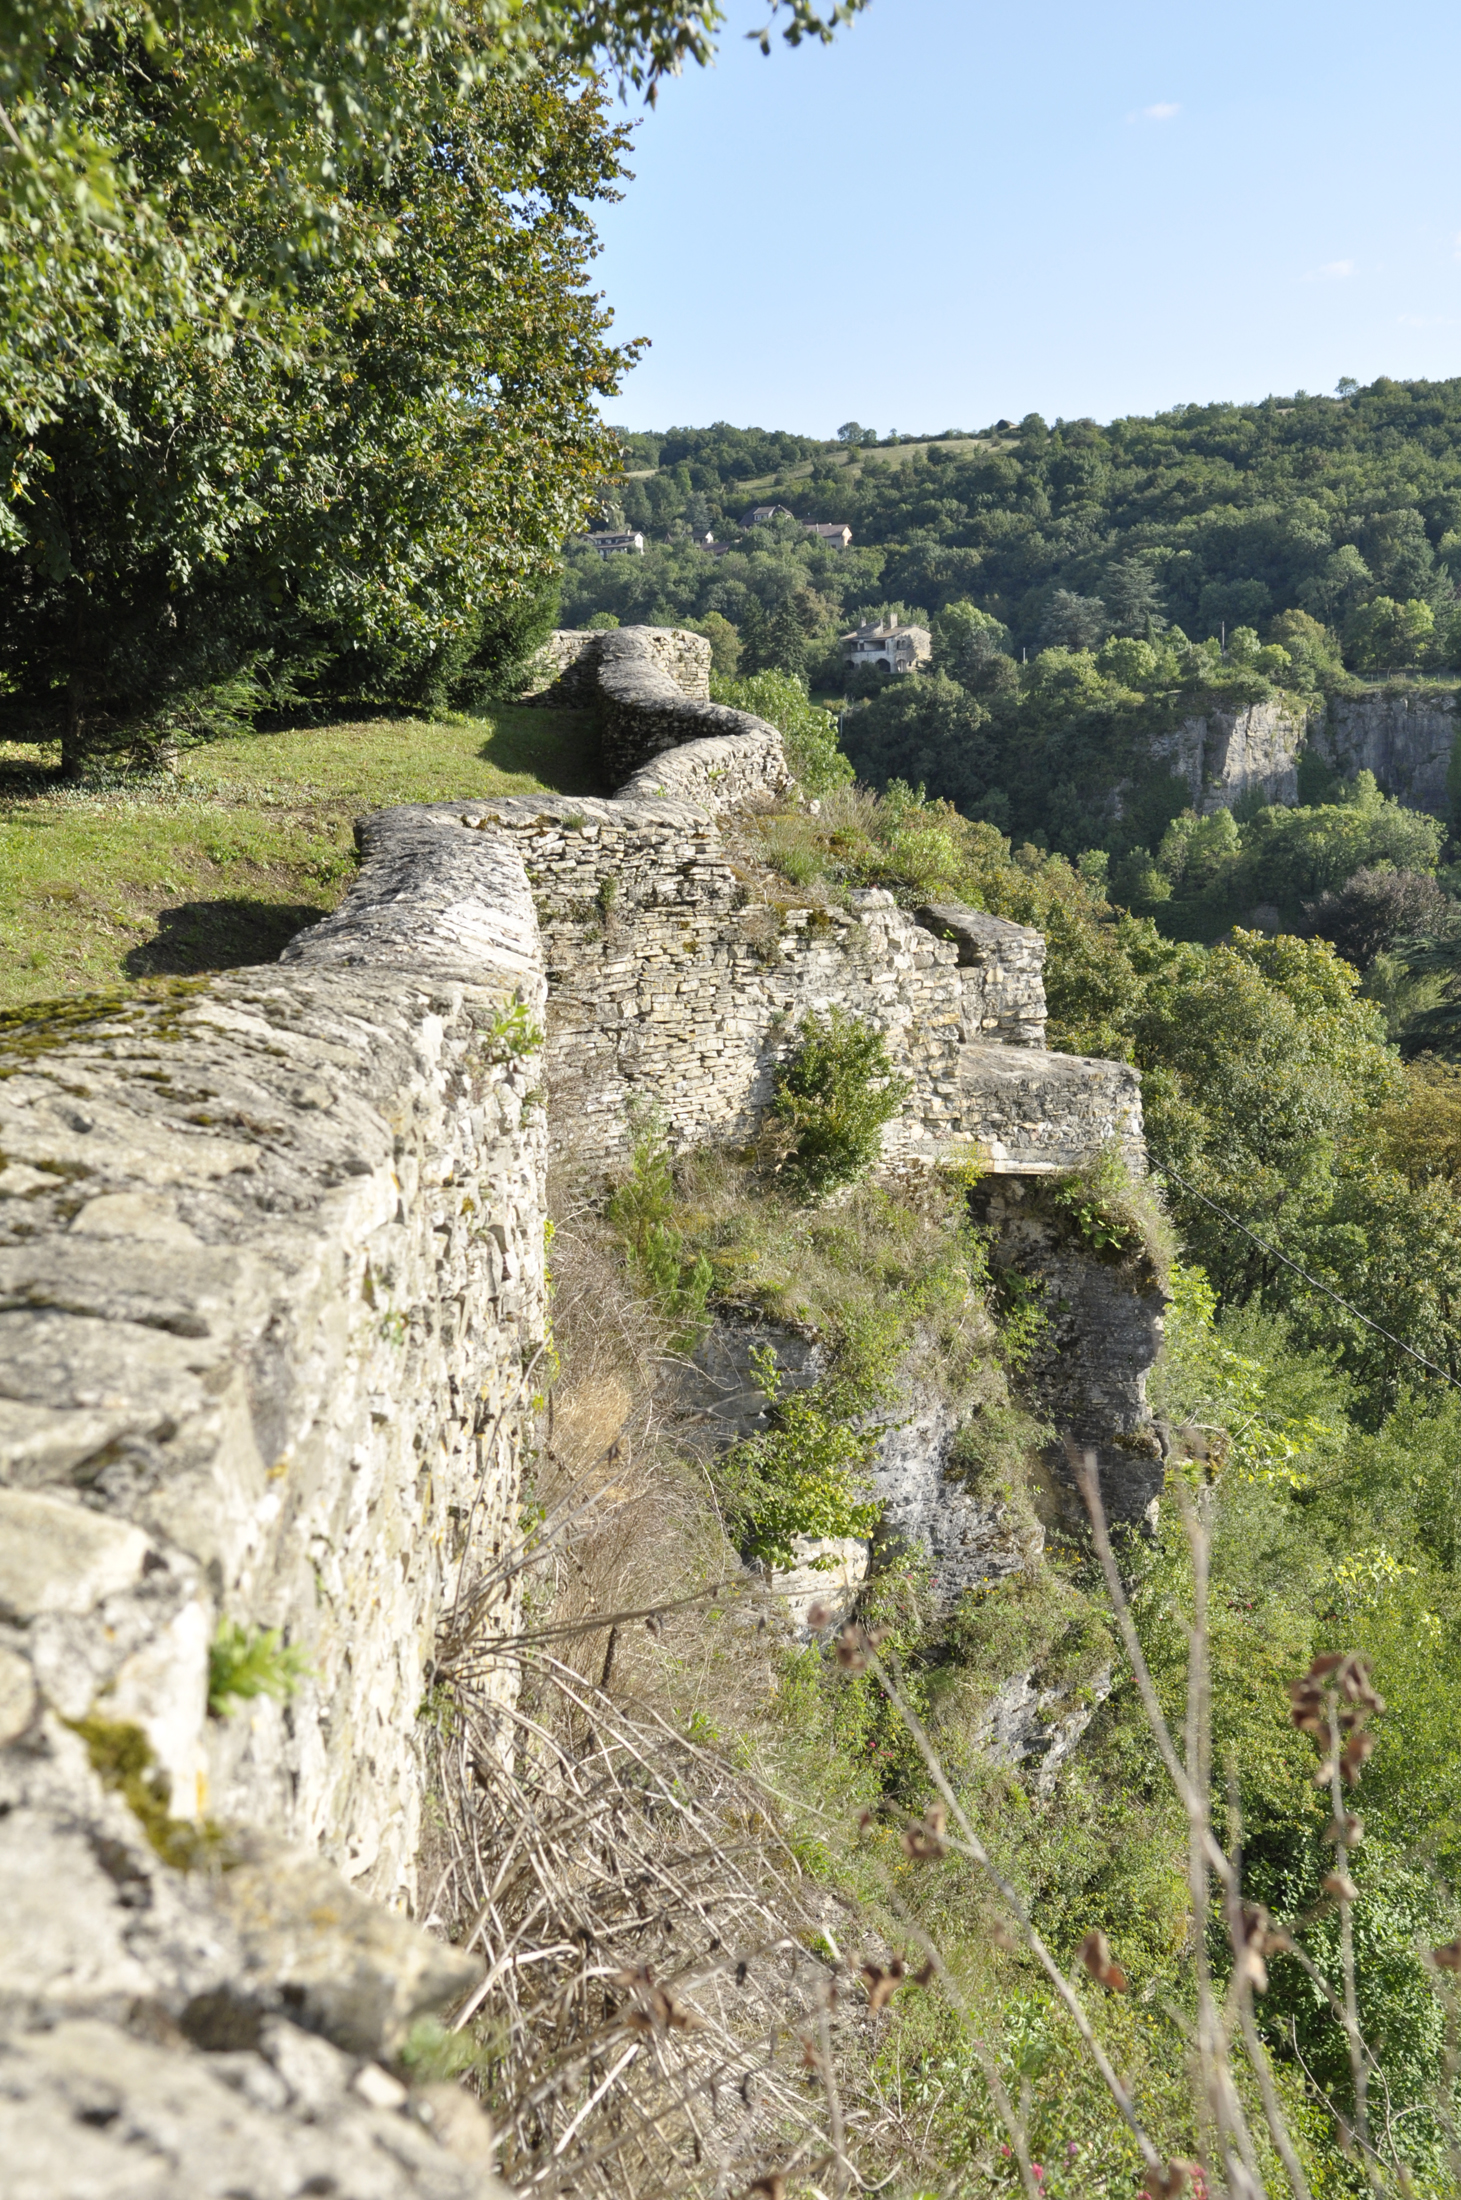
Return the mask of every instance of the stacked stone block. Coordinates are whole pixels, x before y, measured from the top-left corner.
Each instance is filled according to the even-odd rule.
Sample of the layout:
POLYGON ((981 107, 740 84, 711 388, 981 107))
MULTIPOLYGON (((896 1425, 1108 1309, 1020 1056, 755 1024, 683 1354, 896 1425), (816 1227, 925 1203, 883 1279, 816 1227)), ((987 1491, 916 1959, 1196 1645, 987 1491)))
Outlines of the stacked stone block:
POLYGON ((462 1565, 487 1565, 509 1530, 525 1414, 521 1375, 542 1328, 542 1114, 528 1100, 541 1078, 531 1050, 493 1035, 512 999, 540 1024, 544 991, 532 908, 521 871, 501 840, 432 837, 382 851, 341 916, 303 937, 283 967, 170 988, 163 996, 9 1021, 0 1060, 0 1564, 13 1741, 51 1713, 81 1719, 96 1707, 145 1733, 180 1814, 249 1819, 318 1845, 364 1888, 397 1902, 410 1894, 421 1818, 417 1731, 437 1622, 462 1565), (219 1617, 282 1632, 309 1667, 292 1704, 259 1701, 227 1721, 205 1717, 209 1641, 219 1617))

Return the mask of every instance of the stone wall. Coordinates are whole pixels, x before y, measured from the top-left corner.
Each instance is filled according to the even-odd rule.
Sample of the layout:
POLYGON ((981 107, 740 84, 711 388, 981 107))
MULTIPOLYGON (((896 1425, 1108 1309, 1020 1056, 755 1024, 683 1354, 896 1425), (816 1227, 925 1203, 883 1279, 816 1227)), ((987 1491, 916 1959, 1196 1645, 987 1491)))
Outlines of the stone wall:
MULTIPOLYGON (((399 1907, 412 1901, 424 1790, 421 1718, 437 1630, 463 1579, 486 1581, 513 1523, 532 1357, 543 1331, 543 1124, 533 1043, 545 996, 532 903, 520 866, 500 837, 411 833, 370 832, 360 880, 341 913, 295 942, 283 964, 122 1001, 69 1003, 7 1018, 0 1039, 0 1884, 7 1947, 0 1975, 0 2117, 19 2121, 0 2147, 22 2190, 56 2192, 73 2144, 94 2155, 87 2192, 121 2191, 151 2161, 158 2194, 196 2190, 199 2165, 236 2165, 236 2189, 294 2194, 310 2160, 351 2192, 484 2194, 487 2173, 451 2161, 377 2062, 415 2015, 469 1986, 479 1968, 344 1885, 399 1907), (220 1617, 252 1638, 272 1628, 306 1666, 295 1693, 208 1715, 209 1652, 220 1617), (231 1865, 221 1877, 172 1867, 216 1853, 231 1865)), ((511 1598, 499 1592, 489 1623, 511 1620, 511 1598)))
MULTIPOLYGON (((876 888, 850 896, 850 908, 798 908, 752 899, 704 810, 670 802, 517 799, 431 812, 445 832, 465 826, 508 834, 534 883, 549 980, 547 1064, 553 1136, 587 1160, 604 1160, 626 1147, 635 1102, 650 1102, 661 1112, 677 1144, 742 1143, 753 1137, 776 1072, 807 1014, 837 1006, 878 1028, 911 1090, 900 1117, 884 1133, 887 1158, 935 1160, 973 1140, 998 1170, 1069 1168, 1113 1140, 1142 1166, 1138 1074, 1127 1066, 1045 1053, 1042 945, 1037 934, 962 912, 989 930, 977 943, 937 936, 876 888)), ((936 932, 951 933, 947 907, 934 914, 936 932)))
POLYGON ((0 1058, 0 1566, 10 1654, 27 1662, 40 1704, 74 1720, 98 1705, 147 1734, 180 1813, 242 1818, 315 1843, 366 1889, 396 1903, 409 1896, 420 1827, 415 1728, 443 1597, 451 1594, 470 1516, 474 1566, 505 1533, 521 1439, 520 1370, 541 1329, 541 1113, 524 1105, 539 1070, 492 1035, 507 998, 542 1016, 535 920, 520 869, 502 840, 413 834, 374 835, 360 882, 341 914, 298 940, 280 968, 172 987, 160 997, 10 1021, 0 1058), (208 1648, 218 1617, 284 1632, 310 1670, 288 1707, 265 1701, 222 1722, 205 1716, 208 1648))
POLYGON ((686 630, 646 627, 603 630, 556 630, 534 656, 520 701, 539 707, 598 708, 601 698, 601 674, 606 658, 628 657, 667 675, 680 698, 708 702, 711 655, 709 640, 686 630))
MULTIPOLYGON (((494 1631, 514 1618, 492 1570, 511 1532, 543 1324, 545 1087, 557 1137, 599 1162, 624 1150, 635 1101, 654 1101, 680 1144, 748 1139, 802 1017, 838 1005, 878 1027, 911 1091, 884 1144, 888 1160, 928 1161, 978 1142, 997 1176, 1049 1174, 1114 1141, 1142 1166, 1139 1079, 1126 1066, 1046 1053, 1039 935, 950 904, 907 915, 879 890, 815 909, 757 898, 721 841, 716 811, 786 787, 775 729, 704 701, 705 644, 690 635, 556 636, 558 675, 596 696, 612 770, 633 775, 622 799, 417 806, 380 813, 361 827, 362 870, 340 912, 296 939, 278 965, 115 999, 50 1004, 0 1021, 0 1906, 0 2157, 28 2192, 241 2189, 267 2200, 308 2190, 483 2200, 493 2189, 481 2120, 459 2094, 411 2094, 382 2068, 414 2016, 467 1989, 479 1967, 409 1924, 422 1822, 433 1647, 468 1586, 494 1631), (251 1643, 270 1630, 303 1668, 290 1689, 208 1709, 210 1654, 221 1621, 251 1643)), ((947 1429, 902 1433, 887 1490, 944 1559, 978 1577, 1001 1562, 973 1514, 935 1518, 947 1429)))

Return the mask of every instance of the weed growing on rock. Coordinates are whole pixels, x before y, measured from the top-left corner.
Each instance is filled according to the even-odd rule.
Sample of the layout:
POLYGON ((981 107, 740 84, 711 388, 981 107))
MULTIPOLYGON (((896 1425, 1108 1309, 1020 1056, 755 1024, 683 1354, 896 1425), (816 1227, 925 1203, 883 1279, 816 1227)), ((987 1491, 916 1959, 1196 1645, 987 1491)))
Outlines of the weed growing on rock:
POLYGON ((543 1045, 543 1033, 533 1022, 527 1006, 520 998, 508 1004, 495 1014, 487 1034, 493 1061, 515 1060, 537 1052, 543 1045))
POLYGON ((303 1650, 283 1643, 279 1629, 251 1630, 226 1619, 221 1621, 209 1652, 208 1708, 212 1717, 227 1717, 237 1702, 267 1696, 283 1702, 295 1694, 310 1669, 303 1650))
MULTIPOLYGON (((860 1495, 880 1430, 856 1427, 838 1412, 822 1388, 786 1392, 773 1348, 763 1347, 751 1351, 757 1381, 767 1402, 771 1428, 739 1442, 716 1464, 715 1479, 728 1526, 748 1557, 774 1569, 796 1564, 796 1538, 831 1539, 870 1536, 879 1517, 879 1506, 860 1495)), ((814 1558, 812 1569, 826 1570, 833 1561, 814 1558)))
POLYGON ((672 1332, 671 1350, 690 1350, 707 1322, 706 1305, 714 1274, 705 1256, 688 1254, 678 1221, 673 1169, 663 1125, 656 1117, 645 1117, 635 1138, 630 1175, 609 1197, 604 1213, 624 1245, 626 1256, 643 1292, 653 1301, 672 1332))
POLYGON ((1163 1283, 1169 1274, 1175 1246, 1175 1236, 1148 1182, 1134 1177, 1118 1149, 1109 1145, 1082 1167, 1058 1178, 1044 1195, 1050 1205, 1066 1218, 1095 1257, 1115 1263, 1142 1255, 1163 1283))

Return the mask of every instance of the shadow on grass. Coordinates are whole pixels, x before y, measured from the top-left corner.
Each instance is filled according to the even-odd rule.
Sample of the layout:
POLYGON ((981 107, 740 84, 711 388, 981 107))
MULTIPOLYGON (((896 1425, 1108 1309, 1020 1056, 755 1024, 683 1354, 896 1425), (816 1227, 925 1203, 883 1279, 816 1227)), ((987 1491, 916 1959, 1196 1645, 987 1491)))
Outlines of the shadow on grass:
POLYGON ((611 792, 604 779, 599 725, 595 712, 540 709, 513 705, 495 705, 481 719, 488 732, 478 755, 503 773, 533 775, 545 785, 564 795, 603 796, 611 792))
POLYGON ((131 949, 123 958, 123 969, 134 979, 170 974, 184 976, 274 962, 292 937, 330 912, 317 905, 269 902, 242 896, 184 903, 160 913, 155 938, 131 949))

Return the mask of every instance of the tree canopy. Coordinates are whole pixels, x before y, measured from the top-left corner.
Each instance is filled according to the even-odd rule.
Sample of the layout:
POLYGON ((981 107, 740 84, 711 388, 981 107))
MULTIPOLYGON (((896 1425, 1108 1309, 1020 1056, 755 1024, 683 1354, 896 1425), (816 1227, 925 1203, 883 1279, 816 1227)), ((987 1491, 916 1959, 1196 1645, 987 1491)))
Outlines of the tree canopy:
MULTIPOLYGON (((106 375, 71 373, 12 461, 11 535, 0 556, 6 714, 33 737, 62 730, 73 763, 90 730, 181 705, 252 664, 329 659, 344 682, 407 692, 470 661, 490 607, 539 595, 609 449, 596 406, 633 352, 607 342, 607 314, 583 283, 595 244, 587 209, 616 192, 625 136, 566 65, 461 76, 448 60, 405 54, 382 65, 393 99, 431 121, 384 160, 367 147, 337 152, 327 199, 331 248, 296 265, 288 312, 243 314, 225 342, 206 323, 130 325, 106 375)), ((215 273, 257 301, 277 267, 280 190, 321 167, 321 132, 307 121, 275 135, 272 173, 230 166, 188 174, 184 146, 138 103, 118 104, 130 150, 168 185, 196 233, 222 238, 215 273)))
MULTIPOLYGON (((0 421, 8 494, 0 506, 0 540, 34 481, 28 439, 59 411, 73 382, 124 372, 134 350, 202 331, 219 346, 341 249, 340 176, 369 160, 388 178, 399 162, 419 162, 436 137, 443 108, 496 74, 551 68, 585 77, 597 67, 652 98, 663 76, 712 57, 724 17, 716 0, 306 0, 276 11, 255 0, 199 0, 185 9, 164 9, 147 0, 0 0, 0 421), (245 192, 269 249, 235 261, 227 206, 245 192)), ((831 38, 868 0, 767 0, 771 21, 758 34, 764 49, 777 22, 788 42, 831 38)), ((382 206, 375 244, 384 256, 396 230, 382 206)))

